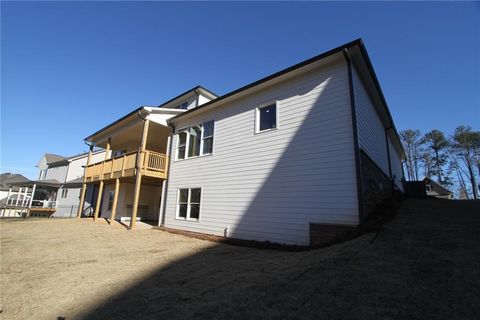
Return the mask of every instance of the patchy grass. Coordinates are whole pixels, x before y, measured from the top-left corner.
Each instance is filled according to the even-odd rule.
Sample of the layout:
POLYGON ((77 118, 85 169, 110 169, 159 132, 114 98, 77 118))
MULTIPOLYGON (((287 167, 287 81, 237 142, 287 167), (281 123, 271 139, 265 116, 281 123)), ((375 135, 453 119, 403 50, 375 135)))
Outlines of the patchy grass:
POLYGON ((298 319, 476 319, 480 318, 480 203, 471 201, 409 200, 399 204, 398 212, 387 224, 355 239, 326 248, 300 252, 289 252, 241 247, 201 240, 156 230, 127 231, 122 227, 82 220, 37 219, 0 221, 1 233, 1 291, 2 319, 207 319, 298 319))

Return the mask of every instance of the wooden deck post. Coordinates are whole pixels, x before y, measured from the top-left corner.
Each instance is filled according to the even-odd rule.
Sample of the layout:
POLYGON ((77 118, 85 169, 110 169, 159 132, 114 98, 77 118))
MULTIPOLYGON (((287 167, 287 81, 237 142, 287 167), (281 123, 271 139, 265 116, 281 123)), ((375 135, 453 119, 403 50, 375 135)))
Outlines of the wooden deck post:
POLYGON ((137 156, 136 167, 136 178, 134 192, 134 196, 132 208, 132 214, 130 224, 130 229, 134 228, 136 221, 141 185, 142 176, 143 172, 143 157, 144 151, 146 147, 149 125, 149 121, 147 118, 144 123, 144 127, 143 129, 141 145, 138 152, 137 156))
POLYGON ((117 207, 118 197, 119 192, 120 182, 119 178, 116 178, 115 184, 115 188, 113 201, 111 215, 110 221, 110 225, 112 225, 113 221, 115 220, 116 211, 117 207))
POLYGON ((98 216, 100 209, 100 207, 102 199, 103 189, 104 185, 104 181, 102 179, 100 182, 98 193, 97 200, 95 208, 94 216, 94 220, 95 222, 98 218, 98 216))
POLYGON ((109 137, 107 141, 107 143, 105 151, 105 160, 108 160, 110 158, 109 154, 111 146, 111 137, 109 137))
POLYGON ((98 193, 96 205, 94 215, 94 220, 95 222, 98 218, 99 213, 101 205, 104 183, 104 175, 105 161, 109 159, 109 155, 111 139, 110 136, 107 141, 107 146, 106 144, 104 163, 103 161, 102 168, 100 178, 99 192, 98 193))
POLYGON ((83 209, 85 197, 87 187, 86 180, 86 172, 87 166, 91 165, 90 164, 93 152, 93 146, 90 146, 90 149, 88 154, 87 163, 84 169, 84 174, 83 178, 82 189, 81 191, 79 205, 77 213, 77 218, 81 218, 81 214, 83 211, 83 209))

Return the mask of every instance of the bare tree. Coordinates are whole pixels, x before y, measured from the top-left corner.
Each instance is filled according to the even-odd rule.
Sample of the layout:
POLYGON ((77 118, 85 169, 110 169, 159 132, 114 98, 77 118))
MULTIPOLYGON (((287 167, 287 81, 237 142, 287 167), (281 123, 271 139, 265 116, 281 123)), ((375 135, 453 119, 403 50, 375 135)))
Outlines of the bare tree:
POLYGON ((478 160, 475 154, 475 148, 477 136, 475 131, 474 133, 470 127, 461 125, 456 128, 452 137, 451 142, 452 148, 462 165, 465 167, 467 175, 471 185, 471 191, 474 199, 478 198, 476 179, 475 169, 476 163, 478 166, 478 160))
POLYGON ((456 175, 457 179, 458 187, 458 191, 459 199, 464 199, 468 200, 469 198, 469 194, 468 189, 465 182, 464 175, 466 173, 461 167, 458 163, 458 159, 456 157, 452 157, 451 164, 451 166, 456 175))
POLYGON ((406 160, 406 166, 407 176, 408 180, 418 180, 419 178, 418 174, 419 164, 421 158, 420 151, 420 147, 422 143, 421 136, 421 132, 418 130, 407 129, 400 132, 400 137, 406 152, 407 159, 406 160))

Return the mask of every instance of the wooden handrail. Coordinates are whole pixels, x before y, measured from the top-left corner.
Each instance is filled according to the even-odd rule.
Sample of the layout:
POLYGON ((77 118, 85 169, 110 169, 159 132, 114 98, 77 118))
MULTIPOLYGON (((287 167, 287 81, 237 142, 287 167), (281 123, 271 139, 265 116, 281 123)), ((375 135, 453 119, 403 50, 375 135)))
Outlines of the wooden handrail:
POLYGON ((168 158, 165 154, 149 150, 144 150, 139 153, 137 151, 131 152, 86 166, 85 174, 87 181, 92 181, 110 179, 121 177, 130 176, 137 174, 149 174, 154 177, 164 178, 167 171, 168 162, 168 158), (137 173, 135 169, 139 169, 138 173, 137 173), (138 168, 136 165, 138 160, 138 168))

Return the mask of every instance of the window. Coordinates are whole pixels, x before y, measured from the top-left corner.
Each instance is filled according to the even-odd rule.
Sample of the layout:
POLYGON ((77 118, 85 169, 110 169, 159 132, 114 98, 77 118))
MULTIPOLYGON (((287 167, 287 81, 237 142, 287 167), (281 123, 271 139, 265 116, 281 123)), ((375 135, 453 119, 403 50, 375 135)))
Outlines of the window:
POLYGON ((180 132, 178 135, 177 157, 177 159, 184 159, 185 157, 186 146, 187 134, 186 132, 180 132))
POLYGON ((431 185, 429 184, 426 185, 426 190, 427 192, 431 192, 432 190, 431 185))
POLYGON ((190 220, 199 220, 200 212, 201 188, 183 188, 178 190, 177 218, 181 219, 190 220))
POLYGON ((175 106, 174 108, 181 109, 186 109, 184 110, 188 109, 188 105, 189 105, 188 101, 186 101, 180 104, 175 106))
POLYGON ((68 193, 68 189, 62 189, 61 194, 61 198, 66 198, 68 193))
POLYGON ((126 150, 115 150, 114 152, 113 150, 111 157, 112 155, 112 158, 118 157, 123 155, 126 154, 126 150))
POLYGON ((203 148, 202 153, 205 154, 211 154, 213 149, 213 143, 214 125, 214 121, 210 121, 203 123, 203 138, 202 136, 203 148))
POLYGON ((182 130, 177 134, 177 160, 179 160, 205 155, 211 154, 213 150, 214 122, 215 121, 211 120, 199 125, 192 126, 182 130))
POLYGON ((273 103, 260 107, 258 107, 256 113, 256 132, 268 131, 277 128, 277 103, 273 103))
POLYGON ((189 148, 188 157, 190 157, 199 156, 200 154, 201 134, 201 130, 202 131, 200 126, 194 126, 189 129, 189 148))
POLYGON ((111 211, 113 206, 114 191, 109 191, 108 200, 108 209, 106 210, 111 211))

